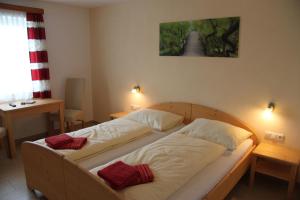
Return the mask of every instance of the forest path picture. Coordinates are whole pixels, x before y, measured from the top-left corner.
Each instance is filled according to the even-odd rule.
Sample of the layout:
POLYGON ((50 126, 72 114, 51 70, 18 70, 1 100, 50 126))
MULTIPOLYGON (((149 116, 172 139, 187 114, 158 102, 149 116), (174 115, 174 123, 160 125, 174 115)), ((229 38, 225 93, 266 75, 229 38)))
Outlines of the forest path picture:
POLYGON ((180 22, 160 23, 160 56, 199 56, 222 57, 237 57, 238 55, 239 35, 240 17, 229 17, 227 18, 209 19, 201 20, 197 20, 180 22))
POLYGON ((194 31, 190 32, 187 38, 187 41, 184 49, 183 56, 204 56, 203 47, 201 42, 200 39, 199 33, 197 31, 194 31))

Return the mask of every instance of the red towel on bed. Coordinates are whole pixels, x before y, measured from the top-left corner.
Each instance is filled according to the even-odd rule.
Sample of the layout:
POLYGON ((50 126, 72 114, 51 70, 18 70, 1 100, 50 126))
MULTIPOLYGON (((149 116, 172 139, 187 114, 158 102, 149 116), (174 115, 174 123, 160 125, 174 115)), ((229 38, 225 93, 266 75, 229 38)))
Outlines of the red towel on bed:
POLYGON ((83 137, 80 137, 74 138, 66 134, 62 134, 60 135, 52 136, 45 139, 46 144, 50 147, 54 149, 76 149, 74 150, 80 149, 84 146, 87 141, 87 138, 83 137))
POLYGON ((97 174, 107 182, 113 189, 118 190, 124 189, 126 187, 145 183, 152 182, 154 177, 152 172, 148 165, 149 164, 144 164, 133 166, 128 165, 124 163, 121 161, 117 161, 117 162, 110 165, 106 167, 101 170, 99 170, 97 174))
POLYGON ((102 178, 114 189, 119 190, 124 188, 128 186, 128 185, 132 185, 134 181, 138 179, 139 174, 137 170, 133 167, 124 163, 121 161, 117 161, 117 162, 110 165, 106 167, 101 170, 99 170, 97 174, 102 178))
POLYGON ((139 172, 139 176, 137 182, 136 180, 136 184, 141 184, 145 183, 152 182, 154 178, 153 174, 148 164, 142 164, 138 165, 135 165, 134 168, 139 172))
POLYGON ((72 142, 73 138, 66 134, 59 134, 61 135, 57 135, 46 138, 45 141, 49 147, 53 148, 57 148, 61 146, 70 142, 72 142))
POLYGON ((76 150, 80 149, 84 146, 87 141, 87 138, 83 137, 75 137, 77 138, 72 138, 72 141, 68 143, 62 144, 64 145, 59 146, 56 148, 53 149, 71 149, 76 150))

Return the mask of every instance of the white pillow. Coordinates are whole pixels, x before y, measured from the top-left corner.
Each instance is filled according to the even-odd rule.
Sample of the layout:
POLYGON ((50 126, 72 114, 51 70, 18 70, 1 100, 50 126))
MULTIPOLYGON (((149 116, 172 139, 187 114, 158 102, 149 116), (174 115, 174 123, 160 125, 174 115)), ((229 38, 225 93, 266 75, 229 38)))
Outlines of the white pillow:
POLYGON ((237 146, 252 135, 252 133, 240 128, 224 122, 214 120, 204 119, 196 119, 190 124, 182 129, 181 130, 180 132, 189 136, 206 140, 225 146, 227 149, 232 150, 236 149, 237 146))
POLYGON ((132 120, 133 120, 141 123, 147 125, 153 129, 157 129, 161 131, 165 131, 166 130, 174 127, 179 124, 183 122, 183 116, 182 116, 168 112, 158 110, 148 109, 143 109, 130 113, 124 117, 127 119, 132 120))

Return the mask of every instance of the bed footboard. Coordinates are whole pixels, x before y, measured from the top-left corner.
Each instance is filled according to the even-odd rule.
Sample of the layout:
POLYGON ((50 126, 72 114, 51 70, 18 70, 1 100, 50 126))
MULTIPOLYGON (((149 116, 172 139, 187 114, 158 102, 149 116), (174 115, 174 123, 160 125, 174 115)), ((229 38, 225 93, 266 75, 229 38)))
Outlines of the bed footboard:
POLYGON ((50 200, 66 200, 65 187, 65 182, 63 168, 63 156, 50 149, 32 142, 24 142, 21 148, 21 152, 24 165, 26 180, 28 188, 32 190, 35 189, 40 191, 50 200))
POLYGON ((98 178, 93 175, 87 170, 80 167, 73 162, 65 158, 64 164, 64 168, 66 184, 66 190, 67 200, 121 200, 117 193, 105 184, 98 178))

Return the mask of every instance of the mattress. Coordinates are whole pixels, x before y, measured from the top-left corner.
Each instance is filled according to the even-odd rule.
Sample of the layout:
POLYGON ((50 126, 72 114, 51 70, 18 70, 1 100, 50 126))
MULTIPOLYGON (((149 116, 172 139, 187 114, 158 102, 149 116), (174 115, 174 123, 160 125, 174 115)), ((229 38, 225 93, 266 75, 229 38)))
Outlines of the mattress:
POLYGON ((243 157, 253 144, 253 139, 247 139, 238 146, 236 150, 232 151, 227 151, 219 158, 207 166, 198 173, 188 182, 182 187, 170 196, 167 200, 183 200, 181 199, 197 200, 202 199, 209 191, 213 189, 216 184, 228 173, 239 160, 243 157))
MULTIPOLYGON (((73 150, 69 149, 57 150, 55 151, 74 161, 94 154, 100 152, 104 152, 118 145, 125 144, 140 137, 142 137, 151 132, 152 129, 145 125, 134 121, 125 119, 119 118, 90 127, 67 133, 66 134, 72 137, 87 137, 87 141, 83 148, 79 150, 73 150)), ((46 143, 44 138, 36 141, 34 142, 49 148, 46 143)))
POLYGON ((196 174, 209 164, 221 156, 227 150, 224 146, 205 140, 188 136, 180 133, 180 131, 156 141, 142 148, 140 148, 126 155, 116 159, 104 165, 99 166, 89 171, 95 176, 97 176, 97 172, 108 165, 120 160, 131 165, 135 165, 143 163, 147 163, 151 169, 154 175, 154 181, 150 183, 137 185, 121 190, 117 191, 118 195, 123 199, 132 200, 165 200, 171 195, 179 189, 186 183, 196 174))
MULTIPOLYGON (((241 158, 245 155, 248 150, 252 147, 253 143, 252 139, 248 139, 243 142, 233 151, 227 151, 219 158, 208 165, 199 172, 183 186, 170 196, 167 200, 180 200, 185 199, 194 200, 198 200, 204 197, 209 191, 213 189, 216 184, 226 175, 241 158)), ((126 154, 136 149, 167 135, 162 132, 156 131, 142 138, 135 141, 129 143, 121 147, 101 154, 89 159, 80 161, 79 165, 89 170, 98 166, 106 163, 116 158, 126 154)), ((180 127, 175 127, 180 130, 180 127)), ((174 132, 176 130, 171 130, 174 132)))
POLYGON ((106 163, 116 158, 121 157, 121 156, 129 153, 139 148, 151 143, 172 133, 175 132, 185 126, 185 124, 180 124, 168 130, 164 131, 152 130, 151 132, 144 136, 136 139, 128 143, 123 145, 104 152, 92 155, 79 160, 75 161, 78 165, 84 168, 89 170, 93 168, 106 163))

